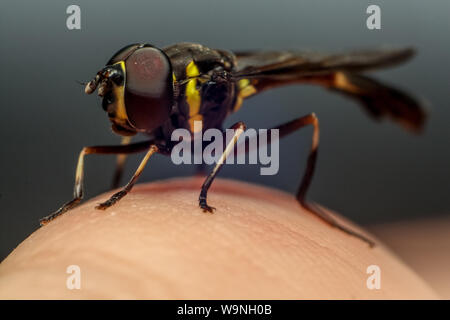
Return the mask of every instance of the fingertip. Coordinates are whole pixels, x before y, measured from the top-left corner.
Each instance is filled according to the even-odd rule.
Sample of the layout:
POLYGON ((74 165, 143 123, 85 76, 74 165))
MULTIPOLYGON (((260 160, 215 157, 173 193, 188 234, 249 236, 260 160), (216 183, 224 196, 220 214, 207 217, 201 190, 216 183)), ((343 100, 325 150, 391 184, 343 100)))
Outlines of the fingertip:
MULTIPOLYGON (((89 298, 224 299, 263 299, 424 298, 436 297, 430 288, 406 266, 381 246, 371 249, 363 242, 327 225, 300 206, 291 195, 276 190, 234 181, 216 180, 209 193, 208 202, 218 208, 213 214, 202 213, 197 201, 202 179, 190 178, 164 181, 140 185, 115 205, 103 211, 95 210, 95 204, 109 198, 111 192, 95 198, 57 218, 23 242, 0 266, 0 288, 13 276, 15 280, 8 283, 7 297, 64 298, 89 298), (78 265, 84 275, 83 290, 75 292, 66 289, 64 271, 70 265, 78 265), (367 266, 379 265, 383 273, 383 288, 377 292, 366 287, 367 266)), ((346 221, 334 215, 339 221, 348 225, 346 221)))

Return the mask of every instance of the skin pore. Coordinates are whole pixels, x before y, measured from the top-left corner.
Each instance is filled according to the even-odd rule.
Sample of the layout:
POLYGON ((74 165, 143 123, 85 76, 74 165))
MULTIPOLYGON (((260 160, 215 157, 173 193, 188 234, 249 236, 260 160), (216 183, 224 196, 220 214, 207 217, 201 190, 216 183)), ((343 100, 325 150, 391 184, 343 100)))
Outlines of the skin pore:
POLYGON ((72 210, 36 231, 17 247, 0 265, 0 298, 63 299, 432 299, 438 297, 427 284, 378 240, 339 216, 338 220, 374 239, 377 244, 372 250, 366 243, 331 227, 300 207, 293 196, 271 189, 239 182, 219 179, 214 183, 209 194, 209 204, 217 208, 214 214, 204 213, 199 209, 197 201, 202 179, 187 178, 138 185, 116 205, 104 211, 94 209, 95 205, 109 197, 112 192, 97 197, 72 210), (367 288, 367 267, 377 265, 381 271, 381 288, 373 290, 367 288), (81 289, 68 290, 66 284, 69 275, 66 271, 70 265, 79 265, 81 289))

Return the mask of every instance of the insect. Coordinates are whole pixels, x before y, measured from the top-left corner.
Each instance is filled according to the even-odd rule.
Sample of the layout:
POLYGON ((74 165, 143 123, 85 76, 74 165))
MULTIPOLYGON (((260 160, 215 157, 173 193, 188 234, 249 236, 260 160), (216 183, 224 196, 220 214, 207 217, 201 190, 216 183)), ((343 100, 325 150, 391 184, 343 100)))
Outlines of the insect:
MULTIPOLYGON (((149 44, 132 44, 118 51, 85 87, 85 93, 92 94, 97 88, 104 109, 108 115, 114 132, 124 137, 122 145, 84 147, 80 153, 77 166, 73 199, 62 206, 59 210, 40 220, 42 226, 77 205, 83 197, 83 175, 84 159, 87 154, 119 154, 114 182, 116 186, 121 176, 126 154, 141 152, 146 153, 135 173, 125 186, 96 208, 104 210, 113 205, 131 190, 151 156, 156 153, 170 154, 172 148, 171 133, 179 127, 194 131, 193 121, 202 121, 203 129, 215 128, 223 130, 222 125, 228 115, 239 110, 244 100, 269 89, 292 84, 314 84, 345 95, 357 101, 375 119, 388 117, 410 130, 420 132, 427 116, 420 104, 408 95, 361 74, 369 70, 394 65, 410 58, 414 53, 412 48, 350 52, 341 54, 325 54, 290 51, 275 51, 235 52, 213 49, 194 43, 180 43, 161 49, 149 44), (151 137, 146 142, 130 143, 130 137, 141 132, 151 137)), ((279 136, 283 137, 306 126, 312 126, 314 130, 305 172, 299 186, 296 197, 299 204, 329 224, 372 245, 372 241, 340 224, 318 207, 306 201, 306 195, 313 176, 319 141, 319 123, 315 114, 311 113, 273 128, 279 130, 279 136)), ((233 152, 235 143, 246 127, 242 121, 232 125, 234 137, 224 149, 219 160, 202 185, 199 197, 199 207, 208 213, 214 210, 207 202, 208 190, 229 153, 233 152)))

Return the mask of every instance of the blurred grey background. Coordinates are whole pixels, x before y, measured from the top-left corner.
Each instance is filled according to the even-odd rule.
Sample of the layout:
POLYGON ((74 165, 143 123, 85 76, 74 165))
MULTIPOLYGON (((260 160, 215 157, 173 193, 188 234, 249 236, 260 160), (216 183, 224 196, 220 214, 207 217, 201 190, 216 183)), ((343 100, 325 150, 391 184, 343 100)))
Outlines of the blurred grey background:
MULTIPOLYGON (((4 258, 15 246, 38 227, 38 219, 50 213, 71 198, 77 154, 84 145, 116 144, 121 140, 111 132, 110 125, 97 97, 84 95, 83 87, 75 82, 90 80, 116 50, 132 42, 148 42, 161 47, 181 41, 198 42, 211 47, 230 49, 314 49, 328 51, 366 47, 376 47, 384 44, 414 46, 419 54, 410 62, 396 68, 376 72, 374 76, 427 100, 430 106, 430 116, 423 136, 413 136, 391 122, 374 123, 353 101, 312 86, 292 86, 265 93, 245 102, 241 110, 228 119, 226 126, 243 119, 251 128, 267 128, 313 111, 319 116, 321 127, 321 143, 316 175, 308 197, 362 224, 368 224, 450 214, 450 204, 449 93, 450 88, 449 71, 450 60, 449 31, 450 2, 410 0, 396 1, 252 0, 200 1, 196 0, 110 1, 16 1, 2 1, 0 8, 0 85, 1 105, 0 130, 2 141, 0 165, 0 259, 4 258), (381 6, 382 30, 366 29, 366 9, 370 3, 381 6), (69 31, 66 27, 66 9, 71 3, 81 6, 81 30, 69 31)), ((227 166, 220 176, 262 184, 293 192, 303 171, 310 142, 311 129, 305 129, 282 141, 280 147, 280 170, 277 176, 259 176, 259 166, 227 166)), ((86 163, 87 199, 107 190, 110 185, 115 161, 114 156, 88 156, 86 163)), ((164 156, 155 156, 141 178, 141 182, 193 174, 194 168, 187 166, 175 166, 164 156)), ((142 155, 132 157, 127 166, 126 178, 130 176, 142 155)))

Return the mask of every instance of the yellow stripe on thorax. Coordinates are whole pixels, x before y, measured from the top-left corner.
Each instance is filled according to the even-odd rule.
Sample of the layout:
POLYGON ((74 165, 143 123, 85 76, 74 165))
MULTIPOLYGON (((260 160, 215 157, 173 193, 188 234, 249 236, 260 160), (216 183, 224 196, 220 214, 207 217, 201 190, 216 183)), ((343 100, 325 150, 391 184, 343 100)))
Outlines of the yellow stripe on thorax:
POLYGON ((199 114, 201 103, 201 98, 199 90, 197 88, 197 81, 196 77, 200 75, 197 65, 192 60, 186 68, 186 74, 187 78, 193 78, 188 81, 186 85, 185 92, 186 100, 189 106, 189 121, 190 127, 192 132, 194 132, 194 121, 201 121, 203 116, 199 114))

